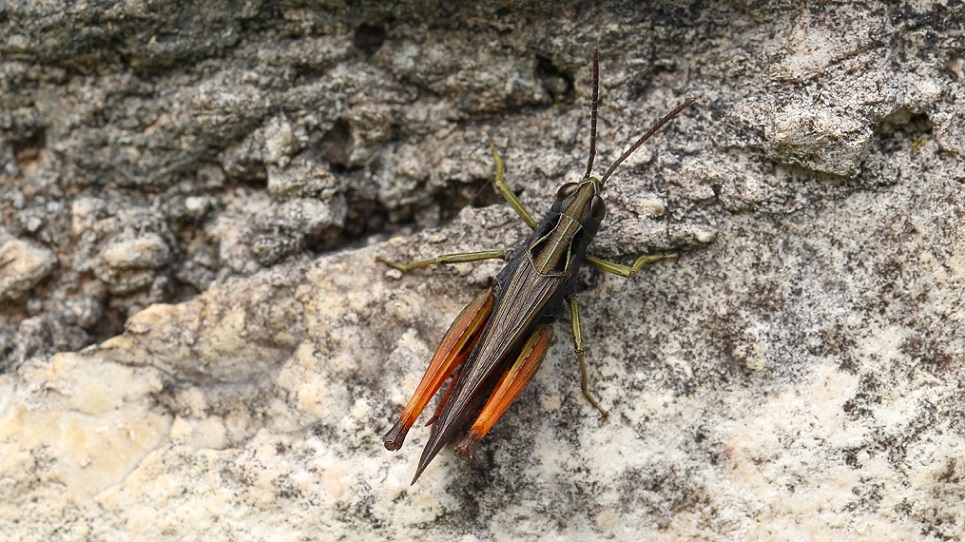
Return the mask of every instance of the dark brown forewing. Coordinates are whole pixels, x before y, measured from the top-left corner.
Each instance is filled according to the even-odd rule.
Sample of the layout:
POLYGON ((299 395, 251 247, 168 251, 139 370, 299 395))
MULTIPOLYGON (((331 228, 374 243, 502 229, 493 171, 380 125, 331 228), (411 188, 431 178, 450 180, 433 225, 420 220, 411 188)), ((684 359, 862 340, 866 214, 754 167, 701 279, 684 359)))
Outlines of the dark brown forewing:
POLYGON ((521 258, 501 295, 476 347, 468 359, 450 396, 433 428, 430 438, 422 455, 413 483, 444 445, 452 439, 491 391, 495 381, 495 374, 518 346, 545 311, 548 303, 566 282, 568 276, 541 276, 536 271, 528 255, 521 258))

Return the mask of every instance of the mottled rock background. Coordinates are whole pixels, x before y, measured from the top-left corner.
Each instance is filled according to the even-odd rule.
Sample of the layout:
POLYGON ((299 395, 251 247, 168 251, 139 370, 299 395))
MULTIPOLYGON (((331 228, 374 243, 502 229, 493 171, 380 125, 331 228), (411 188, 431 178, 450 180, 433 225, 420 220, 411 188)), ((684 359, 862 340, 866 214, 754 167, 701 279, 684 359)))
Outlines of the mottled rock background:
POLYGON ((0 530, 5 540, 640 540, 959 540, 965 531, 965 193, 965 8, 957 0, 879 3, 481 2, 459 7, 442 2, 37 2, 0 2, 0 530), (400 411, 451 318, 499 269, 494 261, 400 275, 376 264, 376 255, 403 260, 449 252, 511 247, 526 229, 492 191, 490 143, 500 150, 521 200, 538 214, 561 183, 581 176, 587 153, 590 54, 601 50, 600 170, 652 121, 688 95, 699 101, 624 165, 608 186, 609 215, 594 252, 623 261, 653 250, 681 250, 680 260, 647 268, 632 281, 587 272, 583 306, 592 384, 612 416, 602 423, 582 398, 566 321, 534 382, 469 463, 443 452, 415 487, 407 486, 428 431, 417 427, 400 453, 388 454, 379 441, 400 411))

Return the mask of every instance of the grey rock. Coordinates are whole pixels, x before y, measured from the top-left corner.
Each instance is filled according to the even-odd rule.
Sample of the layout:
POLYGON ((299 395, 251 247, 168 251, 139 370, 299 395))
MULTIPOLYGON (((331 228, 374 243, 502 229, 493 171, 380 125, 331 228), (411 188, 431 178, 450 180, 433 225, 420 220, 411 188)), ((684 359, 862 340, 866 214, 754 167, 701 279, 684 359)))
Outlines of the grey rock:
POLYGON ((857 119, 850 118, 829 110, 784 110, 778 114, 779 122, 769 126, 765 134, 768 154, 775 159, 787 164, 801 165, 815 171, 848 177, 852 177, 858 173, 860 164, 872 142, 873 132, 871 127, 857 119))
POLYGON ((116 294, 125 294, 153 287, 162 279, 155 271, 168 263, 171 255, 168 246, 160 235, 152 233, 145 233, 135 236, 121 235, 111 240, 104 245, 99 255, 99 264, 95 269, 96 276, 108 285, 111 291, 116 294))
POLYGON ((44 279, 57 267, 58 259, 52 251, 42 246, 19 239, 0 233, 0 301, 8 301, 17 299, 27 294, 30 290, 44 279))
POLYGON ((110 241, 102 250, 100 255, 107 268, 116 269, 147 268, 152 269, 160 267, 167 263, 170 257, 170 250, 160 235, 148 233, 134 238, 116 238, 110 241))
POLYGON ((331 3, 295 3, 9 3, 0 9, 0 224, 14 239, 55 253, 59 265, 0 310, 0 529, 8 538, 28 540, 310 539, 397 540, 675 539, 957 540, 963 531, 963 260, 963 7, 955 3, 582 3, 331 3), (451 318, 500 270, 500 261, 461 264, 402 275, 375 262, 514 246, 528 231, 492 190, 492 144, 506 162, 506 180, 533 213, 543 213, 562 182, 580 179, 586 162, 591 50, 601 48, 601 94, 597 165, 598 174, 653 121, 688 95, 698 103, 646 144, 607 184, 608 217, 592 252, 622 262, 659 250, 680 252, 679 259, 645 268, 632 282, 587 271, 579 294, 592 387, 612 416, 602 423, 583 399, 565 318, 539 374, 467 464, 444 451, 415 487, 407 486, 428 429, 414 428, 401 452, 386 453, 379 439, 399 414, 451 318))
POLYGON ((288 159, 298 151, 300 147, 300 143, 287 119, 275 117, 269 122, 265 129, 265 158, 269 163, 279 165, 283 167, 287 164, 288 159))
POLYGON ((307 198, 296 198, 270 207, 263 213, 254 217, 252 249, 255 258, 264 265, 270 265, 285 257, 295 254, 310 244, 330 246, 342 228, 346 212, 344 199, 335 197, 326 202, 307 198))
POLYGON ((303 158, 296 158, 284 167, 272 166, 267 167, 268 181, 267 189, 270 195, 277 200, 284 200, 288 198, 317 198, 323 201, 331 199, 340 192, 338 179, 328 169, 325 165, 314 160, 303 158))

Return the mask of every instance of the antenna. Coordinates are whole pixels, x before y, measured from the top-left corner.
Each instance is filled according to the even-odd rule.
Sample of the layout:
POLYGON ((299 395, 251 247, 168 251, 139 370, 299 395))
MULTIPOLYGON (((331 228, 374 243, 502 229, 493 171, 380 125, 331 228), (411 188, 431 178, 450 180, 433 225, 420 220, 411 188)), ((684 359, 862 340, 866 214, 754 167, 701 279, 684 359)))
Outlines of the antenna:
MULTIPOLYGON (((608 178, 621 163, 623 162, 634 152, 648 139, 661 128, 686 108, 696 101, 692 98, 688 98, 669 113, 662 118, 649 129, 629 148, 612 164, 600 180, 601 188, 608 178)), ((594 109, 594 125, 595 123, 595 107, 594 109)), ((591 164, 592 162, 592 154, 591 156, 591 164)))
POLYGON ((589 178, 591 174, 595 156, 596 148, 597 120, 599 91, 599 56, 598 49, 594 47, 593 58, 593 64, 591 111, 591 122, 590 145, 589 157, 586 171, 584 179, 589 178))

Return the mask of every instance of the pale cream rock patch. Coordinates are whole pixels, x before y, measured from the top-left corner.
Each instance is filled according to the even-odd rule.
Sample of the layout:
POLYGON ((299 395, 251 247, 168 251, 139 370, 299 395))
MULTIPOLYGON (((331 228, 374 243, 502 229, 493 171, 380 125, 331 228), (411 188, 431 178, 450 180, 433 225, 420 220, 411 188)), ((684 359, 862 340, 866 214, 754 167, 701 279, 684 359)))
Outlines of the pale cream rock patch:
POLYGON ((58 260, 55 254, 50 250, 38 244, 10 237, 8 237, 0 246, 0 301, 12 300, 21 296, 40 282, 56 268, 58 260))
MULTIPOLYGON (((815 368, 808 385, 775 397, 754 410, 751 417, 718 427, 718 433, 728 438, 722 458, 722 472, 736 489, 743 488, 747 495, 754 495, 756 525, 760 526, 750 537, 766 536, 776 528, 787 528, 815 539, 836 538, 843 529, 849 528, 847 516, 841 515, 855 497, 848 489, 860 486, 862 478, 873 475, 878 480, 893 478, 886 472, 871 473, 871 469, 850 467, 842 460, 825 463, 824 459, 813 455, 812 450, 819 448, 841 450, 860 445, 867 440, 867 430, 861 423, 849 420, 844 413, 844 402, 854 396, 859 382, 851 375, 837 370, 830 364, 815 368)), ((915 539, 914 530, 894 516, 866 514, 859 519, 862 531, 892 539, 915 539)), ((887 470, 894 468, 882 465, 887 470)))
POLYGON ((101 257, 106 265, 111 268, 123 269, 138 268, 157 268, 167 263, 170 257, 170 249, 162 237, 155 233, 145 233, 133 238, 119 238, 106 245, 101 252, 101 257))
MULTIPOLYGON (((31 393, 30 389, 17 389, 6 402, 0 417, 0 456, 19 463, 19 468, 3 469, 6 475, 15 475, 23 482, 36 478, 48 482, 50 491, 58 486, 56 502, 79 504, 108 487, 121 482, 140 461, 166 438, 171 422, 170 417, 153 410, 149 395, 160 389, 161 380, 153 369, 126 367, 112 363, 93 363, 78 354, 63 354, 52 357, 49 362, 38 362, 28 374, 31 378, 17 385, 42 386, 43 394, 31 393)), ((4 498, 0 504, 0 517, 9 517, 13 510, 2 510, 12 502, 4 498)))

